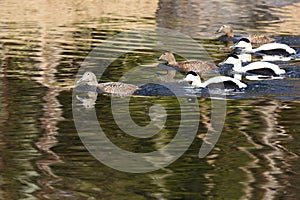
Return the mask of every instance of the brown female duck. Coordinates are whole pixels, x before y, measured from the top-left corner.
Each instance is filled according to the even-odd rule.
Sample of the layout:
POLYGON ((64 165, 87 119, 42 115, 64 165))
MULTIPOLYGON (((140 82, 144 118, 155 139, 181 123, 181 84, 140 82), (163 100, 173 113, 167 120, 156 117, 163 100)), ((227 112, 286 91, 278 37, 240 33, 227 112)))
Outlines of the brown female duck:
POLYGON ((213 70, 218 68, 215 64, 207 61, 197 60, 193 60, 187 61, 177 62, 172 52, 166 51, 168 52, 164 52, 158 59, 159 60, 168 62, 167 63, 167 65, 176 69, 181 72, 184 72, 193 71, 200 74, 208 73, 212 71, 213 70))
POLYGON ((116 82, 98 83, 97 80, 96 76, 93 72, 89 72, 89 71, 83 74, 82 78, 81 78, 76 82, 79 83, 86 83, 86 84, 91 86, 95 86, 103 92, 119 95, 131 95, 136 91, 141 89, 141 88, 135 85, 123 83, 121 82, 116 82))
MULTIPOLYGON (((275 39, 268 36, 263 35, 251 34, 249 36, 248 34, 248 39, 254 44, 263 44, 270 43, 275 41, 275 39)), ((232 27, 228 25, 223 25, 215 32, 218 33, 225 33, 225 37, 226 36, 229 38, 233 38, 234 36, 232 27)))

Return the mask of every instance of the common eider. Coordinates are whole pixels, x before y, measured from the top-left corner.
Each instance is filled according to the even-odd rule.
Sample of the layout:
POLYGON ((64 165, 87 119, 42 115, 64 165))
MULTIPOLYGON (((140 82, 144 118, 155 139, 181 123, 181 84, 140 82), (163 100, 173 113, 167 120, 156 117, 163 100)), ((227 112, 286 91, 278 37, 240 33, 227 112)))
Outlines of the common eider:
POLYGON ((247 84, 246 84, 239 80, 228 76, 216 76, 209 79, 203 82, 202 82, 200 77, 197 73, 193 71, 189 71, 184 79, 184 81, 188 82, 194 87, 199 87, 204 88, 209 87, 207 88, 234 89, 242 89, 247 87, 247 84))
POLYGON ((77 82, 78 83, 86 83, 86 84, 91 86, 95 86, 103 92, 112 94, 121 95, 131 95, 136 91, 141 89, 141 88, 135 85, 120 82, 116 82, 98 83, 95 73, 87 71, 83 75, 77 82))
POLYGON ((232 46, 233 49, 239 49, 244 53, 253 53, 257 55, 264 56, 275 56, 279 58, 280 57, 288 57, 292 58, 291 56, 295 55, 296 53, 295 49, 292 48, 285 44, 279 43, 270 43, 259 46, 261 47, 255 48, 253 50, 250 40, 246 38, 241 38, 237 43, 232 46))
POLYGON ((238 56, 234 54, 233 54, 229 56, 228 57, 222 64, 229 64, 233 65, 232 71, 233 70, 238 73, 249 73, 258 75, 269 76, 278 76, 286 73, 284 69, 282 69, 277 65, 272 63, 261 61, 253 62, 245 66, 242 66, 242 62, 238 56))
POLYGON ((193 60, 178 62, 176 62, 176 60, 172 52, 166 51, 168 52, 165 52, 157 59, 161 61, 166 61, 168 66, 172 67, 181 72, 184 72, 193 71, 197 73, 202 74, 208 73, 218 68, 214 63, 206 61, 198 60, 193 60))
MULTIPOLYGON (((272 42, 275 42, 275 39, 268 36, 255 34, 248 34, 250 35, 246 36, 253 44, 264 44, 272 42)), ((228 25, 223 25, 215 32, 218 33, 225 33, 225 37, 226 36, 229 38, 233 38, 234 36, 232 27, 228 25)))

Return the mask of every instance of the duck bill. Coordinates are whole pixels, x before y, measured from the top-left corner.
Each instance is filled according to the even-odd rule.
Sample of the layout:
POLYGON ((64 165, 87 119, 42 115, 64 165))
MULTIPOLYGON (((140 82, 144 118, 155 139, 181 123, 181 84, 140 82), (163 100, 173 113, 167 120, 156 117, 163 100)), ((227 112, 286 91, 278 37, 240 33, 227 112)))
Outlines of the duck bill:
POLYGON ((163 61, 162 56, 159 56, 161 57, 154 59, 157 61, 163 61))
POLYGON ((218 29, 215 33, 216 34, 221 33, 221 29, 222 28, 218 29))
POLYGON ((85 79, 81 78, 76 82, 78 84, 84 82, 84 80, 85 79))
POLYGON ((234 52, 235 53, 237 54, 246 53, 246 49, 243 47, 239 47, 235 45, 231 46, 230 49, 232 49, 234 52))
POLYGON ((185 78, 181 81, 185 82, 189 82, 187 83, 192 84, 193 81, 189 79, 185 78))
POLYGON ((224 60, 223 62, 218 63, 218 64, 216 65, 220 67, 226 64, 224 60))
POLYGON ((235 44, 229 47, 231 49, 236 49, 237 47, 236 46, 238 45, 235 44))

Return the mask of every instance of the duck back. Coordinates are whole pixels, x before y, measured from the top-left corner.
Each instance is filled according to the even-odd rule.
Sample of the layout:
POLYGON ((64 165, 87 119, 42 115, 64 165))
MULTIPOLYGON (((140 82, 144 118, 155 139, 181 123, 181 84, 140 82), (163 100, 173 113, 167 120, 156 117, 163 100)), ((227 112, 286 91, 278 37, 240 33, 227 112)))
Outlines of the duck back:
POLYGON ((194 72, 202 74, 203 73, 208 73, 212 71, 213 70, 218 68, 215 64, 207 61, 196 60, 192 60, 190 61, 186 61, 180 62, 179 61, 178 66, 174 66, 180 71, 183 72, 194 71, 194 72))
POLYGON ((98 84, 98 88, 102 91, 107 93, 116 94, 133 94, 136 90, 140 90, 140 88, 138 86, 130 84, 128 84, 120 82, 109 82, 107 83, 102 83, 98 84))

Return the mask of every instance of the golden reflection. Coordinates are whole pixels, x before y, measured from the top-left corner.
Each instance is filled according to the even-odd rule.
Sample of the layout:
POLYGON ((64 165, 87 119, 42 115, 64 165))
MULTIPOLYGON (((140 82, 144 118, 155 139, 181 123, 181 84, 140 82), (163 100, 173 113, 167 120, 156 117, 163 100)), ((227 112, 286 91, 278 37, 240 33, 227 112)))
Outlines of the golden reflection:
POLYGON ((265 171, 263 174, 266 180, 261 186, 265 191, 264 195, 264 199, 268 198, 273 199, 279 191, 283 189, 284 186, 280 184, 275 175, 278 174, 282 174, 284 166, 277 166, 276 159, 279 157, 283 158, 285 156, 283 151, 277 147, 275 142, 273 138, 277 138, 283 136, 285 132, 283 128, 279 134, 277 128, 277 116, 276 112, 280 106, 279 102, 274 100, 270 102, 270 106, 262 107, 256 110, 261 113, 262 120, 263 118, 266 125, 264 130, 259 133, 261 138, 264 145, 268 146, 271 150, 264 154, 263 156, 267 163, 268 167, 268 171, 265 171))
MULTIPOLYGON (((287 150, 280 144, 280 140, 292 140, 291 136, 287 134, 284 126, 278 126, 278 112, 284 108, 278 100, 269 100, 267 106, 257 106, 252 109, 259 114, 256 114, 261 117, 264 128, 262 129, 258 129, 254 136, 249 133, 243 128, 252 123, 248 118, 242 118, 244 119, 240 130, 247 139, 249 143, 253 145, 253 147, 239 147, 240 150, 246 153, 253 160, 245 166, 240 167, 246 174, 248 180, 243 182, 244 188, 244 196, 240 199, 249 199, 255 197, 255 189, 251 185, 256 182, 260 182, 260 188, 264 189, 263 199, 272 199, 282 192, 287 185, 277 178, 279 174, 284 174, 285 170, 289 168, 289 165, 285 162, 278 162, 278 159, 283 160, 288 156, 296 156, 295 154, 287 150), (262 174, 264 181, 261 181, 261 177, 257 174, 253 172, 253 169, 262 167, 266 170, 262 174), (262 153, 256 154, 256 153, 259 148, 262 153), (267 166, 261 166, 263 162, 267 166)), ((242 116, 247 116, 252 115, 249 113, 243 113, 242 116)))
MULTIPOLYGON (((226 155, 221 154, 225 151, 224 147, 220 149, 217 144, 213 151, 205 158, 207 163, 216 169, 215 174, 213 170, 204 173, 204 177, 208 180, 206 184, 207 188, 205 194, 208 195, 218 192, 223 192, 223 196, 230 195, 230 191, 224 193, 220 180, 225 181, 219 175, 218 169, 225 169, 230 168, 234 171, 238 171, 235 167, 236 163, 233 162, 222 165, 224 159, 238 159, 230 156, 240 156, 241 153, 237 154, 233 151, 235 147, 239 150, 247 155, 246 163, 238 163, 237 167, 244 172, 245 179, 241 179, 243 177, 235 177, 240 179, 239 184, 243 185, 241 199, 250 199, 262 194, 263 199, 273 199, 279 194, 286 190, 289 183, 285 180, 280 180, 280 175, 284 175, 286 170, 291 171, 289 163, 284 161, 287 157, 294 158, 300 157, 281 145, 281 141, 292 141, 292 136, 286 132, 286 127, 277 125, 280 111, 287 108, 279 100, 269 100, 266 102, 263 101, 258 104, 252 102, 253 105, 242 105, 232 108, 229 104, 226 121, 223 134, 227 134, 229 129, 230 137, 235 138, 237 134, 242 134, 247 141, 245 144, 241 138, 241 144, 236 144, 230 148, 226 155), (259 182, 259 188, 253 186, 259 182), (230 118, 231 112, 235 114, 230 118), (265 191, 260 194, 260 189, 265 191), (252 128, 248 125, 256 125, 252 128), (235 116, 239 116, 237 119, 235 116), (257 116, 258 118, 251 116, 257 116)), ((219 143, 225 138, 221 136, 219 143)), ((208 126, 206 122, 206 127, 208 126)))
MULTIPOLYGON (((261 149, 264 147, 252 139, 251 134, 247 133, 248 132, 243 129, 248 125, 252 123, 254 123, 250 120, 244 117, 242 118, 241 119, 241 125, 238 129, 244 136, 251 145, 251 147, 238 147, 238 149, 247 154, 251 160, 245 166, 241 166, 240 169, 241 169, 245 172, 247 179, 247 180, 240 183, 244 186, 243 190, 244 194, 243 195, 240 199, 250 199, 254 197, 253 190, 255 189, 251 186, 254 182, 255 184, 256 179, 252 171, 252 169, 258 168, 259 166, 258 164, 260 160, 258 157, 251 152, 255 149, 261 149)), ((242 109, 240 113, 241 116, 248 116, 251 114, 245 110, 242 109)))
POLYGON ((278 13, 279 17, 280 15, 281 17, 278 22, 275 26, 265 26, 264 29, 268 30, 272 30, 272 32, 283 33, 287 33, 293 35, 299 35, 300 33, 300 26, 299 28, 300 20, 300 11, 299 13, 300 7, 300 2, 298 2, 293 4, 285 6, 284 6, 277 8, 273 8, 274 11, 278 13))
POLYGON ((55 75, 57 71, 56 67, 58 66, 60 60, 58 56, 61 53, 59 48, 52 47, 49 43, 49 39, 51 36, 46 28, 42 30, 42 34, 40 40, 40 48, 41 46, 39 57, 33 57, 33 59, 37 60, 41 63, 39 65, 41 77, 35 78, 39 83, 48 88, 48 90, 43 98, 45 102, 43 105, 43 109, 44 113, 42 118, 40 119, 45 130, 45 133, 35 145, 43 152, 47 154, 47 158, 36 160, 37 167, 45 174, 37 181, 42 190, 38 192, 38 196, 45 198, 49 198, 52 194, 56 193, 57 188, 56 190, 52 185, 61 179, 55 175, 52 170, 51 165, 57 164, 62 162, 58 155, 50 149, 55 146, 56 146, 58 142, 56 138, 58 134, 58 129, 57 125, 59 121, 63 119, 62 114, 61 105, 58 100, 57 97, 63 89, 55 85, 57 81, 55 75))
MULTIPOLYGON (((56 27, 63 26, 67 24, 77 23, 105 17, 113 17, 122 21, 127 18, 141 18, 152 17, 156 11, 158 2, 157 0, 124 0, 120 1, 100 0, 89 0, 85 1, 79 0, 53 0, 49 1, 45 0, 27 0, 26 3, 16 0, 10 0, 9 7, 6 2, 0 2, 0 18, 2 22, 36 22, 41 25, 46 23, 48 27, 56 27)), ((135 23, 127 23, 128 28, 135 28, 135 23)), ((22 24, 18 25, 22 27, 22 24)), ((97 19, 95 23, 97 23, 97 19)))
POLYGON ((264 154, 263 156, 267 162, 268 168, 269 170, 264 172, 263 175, 265 177, 266 181, 262 186, 265 190, 264 198, 275 198, 277 194, 285 190, 288 184, 281 181, 278 176, 284 174, 286 170, 290 168, 289 164, 283 161, 288 157, 299 157, 294 153, 288 150, 282 146, 280 141, 285 140, 292 140, 292 136, 286 133, 286 127, 278 125, 278 119, 280 110, 287 108, 276 100, 272 100, 269 107, 262 107, 258 109, 262 113, 262 117, 266 123, 266 127, 264 131, 260 133, 262 137, 262 141, 264 145, 268 146, 271 150, 264 154), (281 162, 278 161, 281 160, 281 162))

